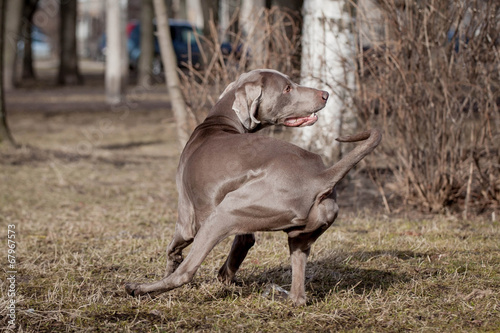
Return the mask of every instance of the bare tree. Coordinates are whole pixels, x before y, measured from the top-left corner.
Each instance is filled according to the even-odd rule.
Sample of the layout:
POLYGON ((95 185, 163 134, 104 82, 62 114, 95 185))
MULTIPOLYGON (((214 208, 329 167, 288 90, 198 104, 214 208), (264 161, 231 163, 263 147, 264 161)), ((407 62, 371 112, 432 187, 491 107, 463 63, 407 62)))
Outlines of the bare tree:
MULTIPOLYGON (((6 140, 13 146, 17 146, 8 126, 4 95, 4 88, 3 81, 4 80, 0 79, 0 143, 6 140)), ((3 50, 4 44, 4 39, 5 15, 6 11, 5 8, 5 4, 6 0, 0 0, 0 50, 3 50)), ((0 78, 4 77, 3 76, 4 60, 3 56, 3 52, 0 52, 0 78)))
POLYGON ((240 11, 240 21, 242 32, 247 38, 247 40, 253 42, 251 46, 252 54, 250 65, 254 68, 258 68, 269 67, 265 60, 268 60, 268 49, 266 43, 266 32, 263 28, 266 21, 265 13, 266 13, 265 9, 266 1, 262 0, 253 1, 249 0, 242 0, 240 11))
POLYGON ((180 19, 185 20, 187 17, 187 8, 186 0, 165 0, 166 2, 167 8, 169 8, 169 14, 171 18, 180 19))
POLYGON ((113 104, 118 104, 123 100, 128 76, 128 60, 126 47, 126 33, 125 28, 126 14, 124 2, 115 0, 107 0, 106 17, 106 61, 105 80, 106 98, 108 103, 113 104))
POLYGON ((237 37, 239 33, 240 28, 239 23, 239 15, 241 7, 241 0, 225 0, 220 3, 219 14, 219 27, 221 34, 222 41, 233 42, 237 37))
MULTIPOLYGON (((249 47, 248 52, 251 56, 249 58, 249 65, 253 68, 271 68, 272 54, 281 52, 284 48, 288 48, 300 41, 301 21, 300 11, 302 4, 302 0, 277 1, 261 0, 256 1, 242 0, 240 11, 239 21, 243 35, 249 47), (277 28, 282 29, 282 33, 277 34, 271 30, 277 28), (269 38, 270 34, 280 39, 269 38)), ((293 58, 286 58, 292 64, 293 70, 285 73, 294 77, 300 70, 300 47, 296 47, 294 50, 293 58)))
POLYGON ((203 26, 203 15, 202 4, 203 0, 186 0, 186 16, 188 21, 192 22, 195 26, 199 27, 203 26))
POLYGON ((34 14, 36 10, 39 0, 25 0, 25 4, 23 12, 23 31, 24 45, 23 60, 22 75, 22 79, 35 79, 35 73, 33 65, 32 43, 33 21, 34 14))
POLYGON ((177 127, 177 131, 179 144, 182 149, 187 142, 189 137, 190 131, 188 127, 187 111, 184 99, 182 94, 180 82, 177 71, 177 62, 175 53, 173 48, 168 19, 168 13, 164 0, 154 0, 154 6, 157 22, 157 28, 162 59, 165 70, 165 76, 175 119, 177 127))
POLYGON ((152 66, 154 55, 154 34, 153 23, 154 13, 152 0, 143 0, 141 5, 140 28, 140 49, 141 51, 138 66, 138 85, 145 86, 149 85, 151 80, 152 66))
POLYGON ((60 53, 58 79, 58 83, 61 85, 77 85, 83 83, 83 79, 80 73, 78 65, 77 45, 76 36, 77 1, 77 0, 60 1, 60 53))
POLYGON ((210 23, 214 24, 214 26, 218 26, 219 18, 219 12, 220 0, 202 0, 201 2, 203 13, 203 18, 204 24, 203 33, 206 37, 211 35, 211 30, 210 23))
POLYGON ((350 15, 345 9, 348 4, 347 0, 338 0, 325 2, 320 0, 305 0, 303 10, 304 16, 302 42, 301 80, 302 84, 323 89, 330 92, 330 99, 325 109, 320 112, 318 123, 301 131, 297 139, 298 144, 309 149, 320 153, 328 160, 334 160, 338 158, 340 153, 338 145, 334 139, 343 134, 341 130, 350 131, 355 125, 355 118, 352 112, 350 95, 349 91, 354 82, 353 66, 349 65, 348 61, 352 58, 353 50, 352 39, 350 29, 350 15))
MULTIPOLYGON (((304 0, 271 0, 271 7, 275 6, 280 8, 282 11, 286 10, 296 15, 294 18, 296 18, 293 22, 293 24, 287 24, 285 27, 285 34, 290 41, 298 35, 301 36, 302 27, 301 12, 303 5, 304 0)), ((300 71, 301 55, 301 47, 297 48, 292 57, 292 64, 295 70, 300 71)), ((278 16, 274 19, 278 20, 282 18, 278 16)))
POLYGON ((383 173, 373 172, 380 189, 384 183, 388 201, 394 198, 399 208, 403 204, 429 212, 451 213, 461 211, 465 219, 473 212, 484 213, 488 210, 498 211, 500 204, 500 114, 499 85, 500 79, 498 42, 500 38, 500 5, 499 1, 453 0, 415 2, 387 0, 367 1, 358 2, 357 17, 359 49, 357 57, 357 87, 355 105, 360 120, 367 127, 379 126, 388 138, 378 149, 377 169, 386 168, 383 173))
POLYGON ((18 0, 5 0, 5 12, 9 14, 5 16, 4 43, 3 53, 4 61, 3 73, 4 85, 4 89, 7 91, 14 88, 16 79, 15 73, 17 50, 17 45, 20 35, 20 29, 22 13, 24 1, 18 0))

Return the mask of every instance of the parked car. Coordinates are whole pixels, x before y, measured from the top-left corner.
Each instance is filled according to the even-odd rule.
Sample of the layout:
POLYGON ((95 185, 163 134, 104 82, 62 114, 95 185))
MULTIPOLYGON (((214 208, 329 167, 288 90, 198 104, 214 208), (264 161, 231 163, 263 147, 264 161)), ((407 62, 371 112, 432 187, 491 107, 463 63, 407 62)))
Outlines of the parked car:
MULTIPOLYGON (((188 21, 169 19, 170 31, 174 50, 177 60, 177 64, 180 68, 190 61, 193 64, 200 64, 200 51, 194 35, 195 33, 195 29, 188 21)), ((141 30, 140 23, 137 23, 130 31, 127 44, 129 56, 129 63, 132 69, 136 68, 138 63, 141 52, 140 44, 141 30)), ((159 44, 156 31, 156 24, 154 24, 154 32, 155 30, 154 44, 153 74, 159 74, 162 69, 159 44)), ((200 31, 196 31, 197 35, 202 33, 200 31)))
MULTIPOLYGON (((175 54, 177 59, 177 67, 184 67, 190 60, 193 65, 200 64, 201 60, 200 50, 195 35, 195 33, 201 36, 202 32, 187 21, 174 19, 169 19, 170 31, 175 54)), ((135 20, 128 23, 126 28, 127 34, 127 45, 129 60, 129 65, 132 70, 136 70, 141 52, 140 40, 141 36, 140 23, 135 20)), ((160 49, 157 34, 156 22, 153 22, 154 26, 154 53, 152 69, 153 74, 159 75, 163 70, 160 53, 160 49)), ((104 33, 99 40, 99 58, 104 60, 106 55, 106 36, 104 33)), ((232 50, 232 45, 226 42, 221 44, 221 49, 224 56, 231 54, 232 50)), ((235 49, 238 53, 241 49, 241 44, 235 49)))
MULTIPOLYGON (((104 61, 105 61, 106 57, 106 53, 107 39, 106 33, 104 33, 99 37, 98 41, 98 45, 97 60, 104 61)), ((132 20, 127 23, 126 28, 126 32, 127 40, 128 40, 132 30, 137 26, 138 22, 138 20, 132 20)))

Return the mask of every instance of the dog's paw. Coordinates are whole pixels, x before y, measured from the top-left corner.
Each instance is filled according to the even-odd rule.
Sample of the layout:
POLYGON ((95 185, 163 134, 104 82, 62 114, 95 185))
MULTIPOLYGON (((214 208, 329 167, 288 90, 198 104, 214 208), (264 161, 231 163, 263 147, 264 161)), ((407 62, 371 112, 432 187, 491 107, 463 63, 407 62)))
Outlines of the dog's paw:
POLYGON ((141 292, 140 288, 140 284, 134 283, 126 283, 125 286, 125 290, 130 296, 137 297, 142 295, 145 294, 141 292))
POLYGON ((306 296, 296 296, 289 294, 291 295, 288 295, 289 300, 291 301, 294 306, 298 306, 297 307, 306 305, 307 301, 307 300, 306 296))
POLYGON ((235 273, 230 271, 226 266, 225 264, 219 271, 217 277, 217 279, 221 282, 225 284, 233 284, 235 281, 235 273))
POLYGON ((218 275, 217 278, 218 281, 226 285, 230 285, 234 283, 235 282, 234 279, 228 278, 225 276, 218 275))

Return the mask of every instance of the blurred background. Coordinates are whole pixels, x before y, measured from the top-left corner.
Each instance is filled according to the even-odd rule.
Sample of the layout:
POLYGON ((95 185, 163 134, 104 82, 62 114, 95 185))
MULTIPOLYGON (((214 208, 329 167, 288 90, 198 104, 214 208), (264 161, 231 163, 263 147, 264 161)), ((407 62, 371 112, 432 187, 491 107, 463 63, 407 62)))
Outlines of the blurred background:
MULTIPOLYGON (((225 87, 242 73, 257 68, 272 68, 283 72, 302 84, 328 90, 332 94, 327 107, 320 112, 320 121, 312 127, 297 131, 270 129, 266 134, 285 138, 322 155, 327 163, 338 160, 350 146, 338 146, 334 138, 376 125, 384 131, 384 141, 377 154, 362 165, 360 171, 368 182, 357 186, 361 189, 369 188, 381 210, 390 213, 405 207, 415 207, 426 212, 457 212, 467 216, 472 212, 494 214, 500 205, 499 111, 500 99, 500 6, 497 0, 423 0, 265 0, 170 0, 166 1, 138 0, 3 0, 3 98, 2 115, 10 115, 2 127, 2 140, 16 142, 15 146, 44 145, 44 141, 23 133, 36 133, 37 128, 21 128, 28 119, 36 119, 36 113, 84 111, 95 116, 95 112, 114 115, 141 110, 156 110, 176 124, 175 132, 181 146, 194 127, 202 121, 225 87), (182 93, 180 105, 166 93, 164 83, 180 86, 182 93), (162 41, 159 34, 161 20, 168 18, 170 40, 162 41), (174 51, 175 60, 160 51, 162 44, 174 51), (170 64, 175 66, 176 75, 165 75, 170 64), (174 112, 181 105, 181 112, 174 112)), ((74 154, 88 153, 98 146, 91 139, 87 149, 71 147, 74 154)), ((93 134, 93 138, 116 137, 100 129, 93 134)), ((46 144, 58 150, 58 140, 69 141, 60 137, 46 144)))

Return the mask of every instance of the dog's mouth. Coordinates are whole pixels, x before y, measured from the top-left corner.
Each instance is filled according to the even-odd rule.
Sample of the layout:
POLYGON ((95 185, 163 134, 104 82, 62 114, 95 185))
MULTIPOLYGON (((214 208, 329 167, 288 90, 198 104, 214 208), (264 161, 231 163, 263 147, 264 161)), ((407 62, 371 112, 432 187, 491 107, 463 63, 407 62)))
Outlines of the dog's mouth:
POLYGON ((293 117, 287 118, 285 119, 283 124, 288 127, 301 127, 313 125, 318 119, 318 116, 314 113, 310 115, 305 117, 293 117))

